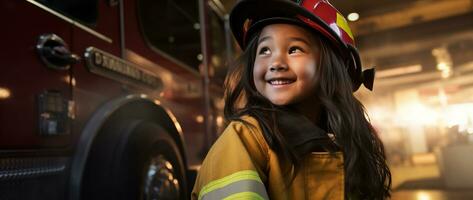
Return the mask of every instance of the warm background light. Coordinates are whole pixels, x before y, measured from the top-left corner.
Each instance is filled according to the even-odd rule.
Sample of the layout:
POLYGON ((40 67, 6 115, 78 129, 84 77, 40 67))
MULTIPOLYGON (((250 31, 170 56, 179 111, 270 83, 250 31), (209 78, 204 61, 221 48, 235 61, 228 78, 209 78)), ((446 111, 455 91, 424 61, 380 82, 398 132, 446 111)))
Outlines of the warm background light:
POLYGON ((201 115, 197 115, 199 116, 195 116, 197 117, 195 118, 198 123, 203 123, 204 121, 204 117, 201 115))
POLYGON ((0 99, 6 99, 10 97, 11 95, 10 90, 9 90, 6 88, 0 87, 0 99))

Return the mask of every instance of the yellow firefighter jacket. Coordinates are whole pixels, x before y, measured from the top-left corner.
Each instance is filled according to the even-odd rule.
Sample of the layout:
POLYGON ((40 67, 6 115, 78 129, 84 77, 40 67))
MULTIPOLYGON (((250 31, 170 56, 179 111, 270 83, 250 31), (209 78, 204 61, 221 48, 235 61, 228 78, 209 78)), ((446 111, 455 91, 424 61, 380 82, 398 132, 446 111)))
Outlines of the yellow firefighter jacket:
POLYGON ((285 183, 284 171, 277 154, 270 148, 265 140, 258 122, 252 117, 247 116, 240 118, 250 124, 235 121, 231 122, 210 150, 201 167, 193 189, 191 199, 262 199, 283 200, 326 199, 335 200, 344 199, 344 181, 343 158, 342 153, 314 152, 303 157, 302 165, 293 182, 287 187, 285 183))

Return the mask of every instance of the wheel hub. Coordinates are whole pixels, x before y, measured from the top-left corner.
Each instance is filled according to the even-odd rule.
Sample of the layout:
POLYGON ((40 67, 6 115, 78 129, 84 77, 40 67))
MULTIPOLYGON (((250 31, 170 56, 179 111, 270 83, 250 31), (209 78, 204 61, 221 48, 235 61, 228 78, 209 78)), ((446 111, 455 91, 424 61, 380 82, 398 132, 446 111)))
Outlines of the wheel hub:
POLYGON ((152 157, 149 163, 145 172, 144 191, 143 200, 152 200, 175 199, 179 199, 180 188, 179 187, 179 182, 177 178, 174 173, 174 169, 172 163, 167 160, 163 155, 156 155, 158 156, 152 157))

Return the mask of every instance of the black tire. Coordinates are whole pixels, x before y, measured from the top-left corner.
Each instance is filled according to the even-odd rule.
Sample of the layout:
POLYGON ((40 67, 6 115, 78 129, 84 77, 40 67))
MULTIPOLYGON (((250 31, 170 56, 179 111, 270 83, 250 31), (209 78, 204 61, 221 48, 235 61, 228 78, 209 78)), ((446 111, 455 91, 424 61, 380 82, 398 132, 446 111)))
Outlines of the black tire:
POLYGON ((86 167, 82 187, 83 194, 81 199, 87 200, 102 199, 144 200, 153 199, 186 199, 187 193, 185 170, 183 159, 175 142, 168 132, 158 125, 153 123, 145 122, 136 122, 127 125, 119 134, 115 133, 116 128, 109 128, 113 132, 104 134, 94 142, 86 167), (149 179, 148 173, 152 174, 153 170, 150 170, 150 166, 161 167, 160 170, 155 170, 156 174, 149 179))

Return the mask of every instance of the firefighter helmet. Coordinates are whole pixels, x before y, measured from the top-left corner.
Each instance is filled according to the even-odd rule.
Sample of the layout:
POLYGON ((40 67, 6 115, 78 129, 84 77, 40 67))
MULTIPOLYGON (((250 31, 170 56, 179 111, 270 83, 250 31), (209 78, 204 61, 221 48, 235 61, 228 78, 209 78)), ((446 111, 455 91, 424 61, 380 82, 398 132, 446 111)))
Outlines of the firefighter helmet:
POLYGON ((354 37, 350 29, 344 16, 326 0, 253 0, 241 0, 235 5, 230 14, 230 25, 233 33, 238 43, 242 49, 246 48, 247 43, 253 34, 265 26, 270 24, 281 23, 286 23, 300 25, 316 31, 320 33, 331 41, 335 46, 339 47, 342 53, 349 61, 348 69, 347 69, 353 84, 353 91, 356 91, 362 83, 372 91, 374 78, 374 69, 362 71, 361 63, 358 51, 355 46, 354 37))

